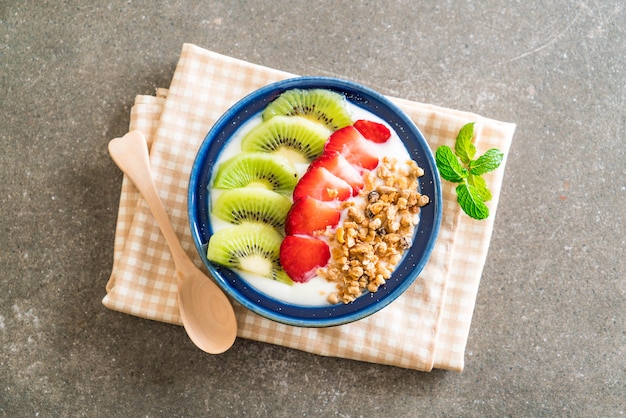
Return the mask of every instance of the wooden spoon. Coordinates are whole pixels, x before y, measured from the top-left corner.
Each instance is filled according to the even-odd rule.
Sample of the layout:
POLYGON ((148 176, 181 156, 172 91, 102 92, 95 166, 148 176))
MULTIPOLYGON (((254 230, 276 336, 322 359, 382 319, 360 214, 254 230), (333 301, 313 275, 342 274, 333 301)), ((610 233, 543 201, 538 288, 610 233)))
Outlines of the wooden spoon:
POLYGON ((237 329, 236 317, 231 303, 221 289, 194 264, 184 251, 175 233, 152 179, 146 139, 140 131, 134 130, 120 138, 115 138, 109 142, 108 149, 111 156, 117 165, 133 182, 147 203, 170 249, 176 267, 178 288, 178 303, 184 327, 189 337, 199 348, 208 353, 215 354, 223 353, 231 347, 236 337, 237 329))

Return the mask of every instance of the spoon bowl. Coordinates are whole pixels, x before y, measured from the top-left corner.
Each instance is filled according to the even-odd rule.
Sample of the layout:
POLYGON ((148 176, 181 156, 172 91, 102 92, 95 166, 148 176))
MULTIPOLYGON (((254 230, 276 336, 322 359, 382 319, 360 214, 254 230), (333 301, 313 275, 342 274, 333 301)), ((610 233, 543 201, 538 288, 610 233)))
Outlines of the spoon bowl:
POLYGON ((108 147, 110 156, 121 170, 132 180, 149 207, 170 249, 177 270, 178 302, 183 325, 189 337, 195 345, 205 352, 213 354, 223 353, 231 347, 235 340, 237 332, 237 325, 234 310, 228 298, 218 286, 191 261, 180 244, 154 184, 151 173, 147 144, 141 131, 134 130, 120 138, 116 138, 110 141, 108 147))

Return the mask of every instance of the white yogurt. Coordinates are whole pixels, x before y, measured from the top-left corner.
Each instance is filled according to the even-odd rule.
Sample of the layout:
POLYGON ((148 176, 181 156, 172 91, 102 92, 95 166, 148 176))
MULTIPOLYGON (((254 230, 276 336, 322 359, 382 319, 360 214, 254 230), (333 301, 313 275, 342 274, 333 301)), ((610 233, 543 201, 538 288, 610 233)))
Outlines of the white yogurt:
MULTIPOLYGON (((249 284, 257 290, 271 296, 276 299, 293 304, 309 306, 319 306, 328 305, 327 297, 336 291, 336 285, 323 278, 316 276, 306 283, 295 283, 291 286, 251 273, 237 270, 237 274, 249 284)), ((353 121, 364 119, 370 120, 385 124, 391 132, 391 138, 385 143, 381 144, 370 142, 380 157, 389 156, 401 161, 410 159, 409 153, 397 134, 385 121, 368 111, 348 102, 348 107, 353 121)), ((262 121, 260 114, 252 118, 238 129, 233 137, 224 148, 215 166, 217 166, 229 158, 241 153, 241 142, 246 133, 262 121)), ((213 230, 215 231, 232 225, 210 214, 210 219, 213 230)), ((217 189, 210 189, 210 202, 214 202, 222 191, 217 189)), ((307 170, 308 164, 297 164, 297 170, 300 177, 307 170)))

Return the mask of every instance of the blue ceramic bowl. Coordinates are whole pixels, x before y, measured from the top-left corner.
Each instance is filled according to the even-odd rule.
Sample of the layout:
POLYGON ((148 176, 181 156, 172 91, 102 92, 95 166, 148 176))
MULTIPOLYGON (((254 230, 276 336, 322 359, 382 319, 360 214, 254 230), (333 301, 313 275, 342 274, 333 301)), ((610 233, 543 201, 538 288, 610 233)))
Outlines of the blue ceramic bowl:
POLYGON ((237 103, 221 117, 207 135, 200 147, 191 171, 188 195, 188 211, 192 235, 197 249, 205 265, 218 284, 229 296, 248 309, 266 318, 289 325, 304 327, 328 327, 349 323, 371 315, 389 304, 402 294, 416 279, 430 256, 438 234, 442 213, 441 184, 433 155, 422 134, 410 119, 395 105, 382 95, 361 85, 340 79, 321 77, 299 77, 271 84, 250 94, 237 103), (420 180, 421 193, 430 196, 430 203, 421 209, 419 225, 416 229, 412 247, 407 252, 387 283, 374 293, 366 293, 351 303, 314 307, 291 304, 276 299, 253 288, 234 271, 209 262, 206 256, 207 245, 212 232, 209 214, 209 189, 213 171, 222 150, 238 128, 260 112, 273 100, 285 91, 293 88, 304 89, 322 88, 331 90, 344 95, 348 101, 379 116, 393 127, 404 143, 410 155, 426 173, 420 180))

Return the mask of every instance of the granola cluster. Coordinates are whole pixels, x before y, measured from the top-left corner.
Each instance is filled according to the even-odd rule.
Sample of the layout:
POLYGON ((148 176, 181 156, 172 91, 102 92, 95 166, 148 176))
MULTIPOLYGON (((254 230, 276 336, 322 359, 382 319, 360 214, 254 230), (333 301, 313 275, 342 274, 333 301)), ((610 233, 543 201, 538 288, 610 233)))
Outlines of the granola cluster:
POLYGON ((337 292, 330 295, 328 299, 330 303, 350 303, 366 291, 376 292, 380 286, 386 283, 405 251, 411 247, 415 226, 419 221, 419 208, 429 203, 429 197, 418 193, 418 178, 424 174, 423 170, 412 160, 401 163, 392 158, 385 157, 381 161, 377 169, 367 174, 364 187, 360 194, 361 200, 346 202, 344 208, 348 210, 344 223, 333 233, 328 230, 331 252, 331 258, 327 266, 319 270, 318 274, 330 281, 337 283, 337 292))

